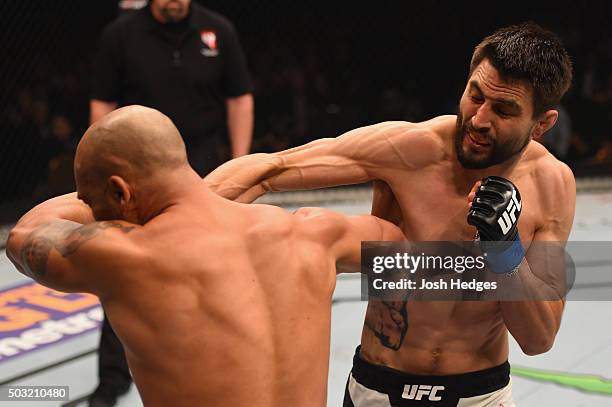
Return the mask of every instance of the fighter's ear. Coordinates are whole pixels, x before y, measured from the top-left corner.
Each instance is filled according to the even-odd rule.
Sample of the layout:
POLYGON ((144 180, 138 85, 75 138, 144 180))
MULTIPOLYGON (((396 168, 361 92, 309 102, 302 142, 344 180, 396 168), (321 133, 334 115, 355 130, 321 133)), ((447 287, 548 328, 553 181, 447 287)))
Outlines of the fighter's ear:
POLYGON ((550 109, 540 115, 534 128, 532 136, 535 140, 540 140, 545 132, 554 126, 558 118, 558 111, 554 109, 550 109))
POLYGON ((131 189, 129 185, 122 177, 115 175, 112 176, 107 179, 107 190, 110 195, 112 200, 116 202, 118 205, 123 206, 130 202, 132 198, 131 189))

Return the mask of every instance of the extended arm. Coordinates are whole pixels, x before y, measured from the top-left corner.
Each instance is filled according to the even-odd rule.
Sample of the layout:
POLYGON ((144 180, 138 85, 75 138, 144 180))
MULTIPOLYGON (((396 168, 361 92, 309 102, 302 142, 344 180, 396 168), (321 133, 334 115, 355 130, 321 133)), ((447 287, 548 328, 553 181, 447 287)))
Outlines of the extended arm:
POLYGON ((349 216, 340 222, 344 222, 343 231, 340 238, 335 242, 334 247, 338 253, 336 265, 338 273, 347 272, 361 272, 361 241, 402 241, 406 240, 404 235, 400 229, 391 223, 377 217, 369 215, 363 215, 361 216, 349 216))
POLYGON ((298 209, 295 213, 298 217, 302 217, 311 239, 322 245, 336 263, 336 273, 347 272, 360 272, 361 266, 361 241, 402 241, 406 239, 400 229, 391 223, 371 215, 348 216, 337 212, 321 208, 305 208, 298 209))
POLYGON ((320 139, 299 147, 272 154, 256 154, 242 157, 231 161, 219 167, 205 178, 210 188, 221 196, 242 202, 251 202, 266 192, 300 189, 310 189, 361 183, 374 179, 384 179, 386 168, 404 168, 408 170, 416 166, 412 157, 417 155, 412 151, 419 151, 419 136, 423 133, 418 131, 414 132, 412 126, 404 122, 386 122, 353 130, 336 138, 320 139))

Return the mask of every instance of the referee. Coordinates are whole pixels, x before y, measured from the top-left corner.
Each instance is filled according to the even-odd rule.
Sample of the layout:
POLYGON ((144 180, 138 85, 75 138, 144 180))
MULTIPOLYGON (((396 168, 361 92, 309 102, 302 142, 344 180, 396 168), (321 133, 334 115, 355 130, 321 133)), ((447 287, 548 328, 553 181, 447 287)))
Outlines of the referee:
POLYGON ((251 146, 253 123, 253 102, 249 74, 237 34, 232 23, 224 17, 188 0, 152 0, 150 5, 140 10, 125 13, 106 27, 101 38, 99 53, 95 65, 91 105, 91 123, 120 106, 138 104, 158 109, 172 119, 184 138, 192 166, 203 176, 231 157, 222 153, 229 137, 232 158, 247 154, 251 146))

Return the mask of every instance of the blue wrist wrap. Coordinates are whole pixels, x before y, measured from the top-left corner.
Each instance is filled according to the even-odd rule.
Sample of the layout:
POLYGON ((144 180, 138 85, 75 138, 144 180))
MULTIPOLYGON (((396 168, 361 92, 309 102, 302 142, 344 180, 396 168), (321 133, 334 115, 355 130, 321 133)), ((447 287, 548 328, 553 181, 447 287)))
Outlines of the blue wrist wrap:
POLYGON ((499 274, 509 273, 515 270, 521 263, 525 255, 525 253, 521 243, 520 237, 517 233, 516 239, 508 246, 502 249, 499 246, 501 242, 485 242, 481 241, 481 246, 486 254, 486 262, 492 272, 499 274))

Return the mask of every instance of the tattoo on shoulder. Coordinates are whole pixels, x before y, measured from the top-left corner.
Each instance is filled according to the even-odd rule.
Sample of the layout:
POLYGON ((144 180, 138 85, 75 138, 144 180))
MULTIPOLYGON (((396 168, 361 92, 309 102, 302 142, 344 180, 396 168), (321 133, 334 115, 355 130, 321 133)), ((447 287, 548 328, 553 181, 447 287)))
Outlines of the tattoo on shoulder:
POLYGON ((124 233, 130 233, 135 227, 125 225, 119 222, 111 221, 105 221, 103 222, 97 222, 85 225, 78 225, 68 222, 59 222, 40 226, 30 234, 23 244, 21 251, 21 257, 23 261, 25 274, 35 279, 43 277, 46 274, 48 258, 51 250, 56 249, 64 258, 74 253, 86 242, 92 239, 102 231, 106 229, 114 228, 124 233))
POLYGON ((136 227, 124 225, 118 222, 108 221, 97 222, 81 226, 70 231, 64 237, 55 248, 65 257, 75 252, 86 242, 90 240, 102 231, 106 229, 114 228, 124 233, 129 233, 136 227))
POLYGON ((46 268, 49 252, 54 247, 53 240, 40 235, 35 231, 26 239, 21 249, 21 259, 22 257, 24 267, 23 272, 31 278, 36 279, 44 276, 46 272, 46 268))

